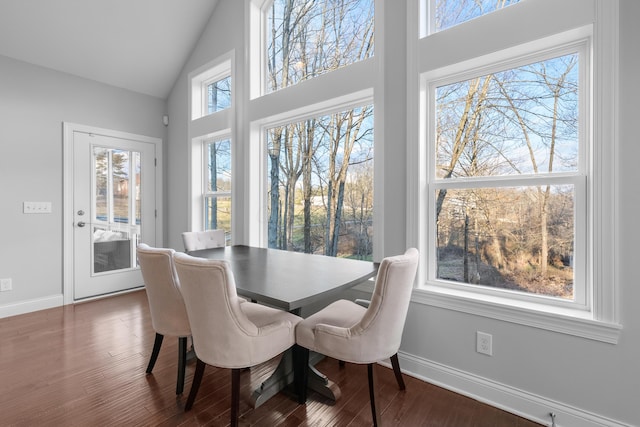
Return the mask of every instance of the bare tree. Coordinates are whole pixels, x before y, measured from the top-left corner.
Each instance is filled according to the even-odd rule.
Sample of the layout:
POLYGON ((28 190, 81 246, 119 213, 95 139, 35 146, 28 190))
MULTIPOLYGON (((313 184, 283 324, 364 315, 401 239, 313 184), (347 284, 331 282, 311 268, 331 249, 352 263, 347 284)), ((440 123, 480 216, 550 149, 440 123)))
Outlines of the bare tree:
MULTIPOLYGON (((540 175, 575 170, 577 155, 577 55, 570 54, 564 56, 438 88, 438 138, 437 142, 438 178, 445 179, 503 176, 529 174, 540 175)), ((493 185, 487 180, 488 188, 440 189, 436 198, 436 212, 438 223, 438 246, 457 241, 453 233, 449 237, 443 232, 456 233, 465 238, 457 244, 463 247, 464 281, 471 281, 469 257, 473 252, 477 264, 479 251, 494 267, 505 268, 512 264, 516 271, 528 271, 528 265, 536 265, 539 277, 544 281, 548 271, 550 249, 572 251, 573 230, 559 216, 573 214, 565 208, 573 205, 570 193, 556 185, 532 186, 508 188, 493 185), (443 215, 444 209, 465 211, 463 216, 443 215), (461 220, 471 214, 467 225, 461 220), (471 233, 478 237, 474 244, 471 233)))
MULTIPOLYGON (((322 169, 333 173, 325 188, 330 192, 325 199, 327 203, 327 237, 331 242, 325 242, 325 252, 336 254, 344 194, 344 183, 346 179, 350 153, 354 144, 358 139, 362 118, 354 120, 354 110, 327 116, 331 122, 340 129, 328 129, 323 117, 313 118, 269 130, 270 194, 269 245, 295 249, 294 229, 298 220, 296 212, 298 181, 302 175, 302 193, 303 215, 302 236, 304 251, 313 251, 312 232, 312 199, 316 193, 314 186, 314 171, 323 161, 315 156, 319 148, 334 153, 327 158, 328 166, 322 169), (343 162, 337 166, 338 154, 343 162), (345 124, 354 128, 342 128, 345 124)), ((277 90, 373 55, 373 9, 371 0, 334 0, 316 1, 276 0, 272 6, 268 72, 270 90, 277 90), (362 17, 362 10, 369 11, 362 17)))

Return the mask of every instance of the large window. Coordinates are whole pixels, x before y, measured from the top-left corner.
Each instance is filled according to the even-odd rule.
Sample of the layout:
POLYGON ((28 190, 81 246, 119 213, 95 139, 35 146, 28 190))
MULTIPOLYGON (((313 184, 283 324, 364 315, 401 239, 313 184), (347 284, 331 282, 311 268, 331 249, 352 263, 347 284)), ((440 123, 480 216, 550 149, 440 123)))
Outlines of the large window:
POLYGON ((319 1, 297 0, 274 0, 265 15, 266 23, 266 64, 267 92, 272 92, 367 58, 374 54, 374 0, 329 0, 319 1))
POLYGON ((251 181, 260 183, 261 192, 259 244, 274 248, 335 256, 373 259, 374 216, 373 203, 374 104, 375 64, 363 60, 372 58, 374 53, 374 0, 252 0, 254 19, 262 24, 257 27, 252 26, 252 61, 261 60, 260 67, 250 67, 263 70, 262 79, 253 78, 251 92, 256 98, 256 107, 252 109, 252 141, 259 144, 260 157, 254 161, 261 166, 261 173, 251 181))
POLYGON ((267 145, 269 177, 268 234, 269 247, 335 256, 345 256, 371 260, 372 253, 373 191, 373 107, 368 105, 267 129, 267 145))
POLYGON ((614 157, 615 147, 616 45, 615 8, 602 0, 528 1, 413 0, 411 8, 420 16, 414 23, 415 39, 409 39, 409 65, 419 77, 413 101, 418 106, 414 133, 417 144, 409 144, 410 192, 418 200, 409 212, 409 241, 421 248, 420 289, 414 297, 428 304, 615 343, 618 333, 614 269, 615 205, 614 157))
POLYGON ((585 170, 579 132, 584 117, 580 110, 580 97, 588 92, 585 86, 580 87, 581 52, 587 51, 583 43, 556 57, 545 53, 545 59, 461 80, 456 77, 430 82, 430 94, 435 106, 430 110, 435 116, 428 153, 433 173, 429 180, 429 202, 433 212, 434 241, 431 247, 437 260, 434 279, 555 298, 585 305, 584 279, 576 282, 574 266, 584 268, 584 259, 575 253, 577 231, 584 235, 585 228, 577 228, 577 224, 585 224, 585 170))

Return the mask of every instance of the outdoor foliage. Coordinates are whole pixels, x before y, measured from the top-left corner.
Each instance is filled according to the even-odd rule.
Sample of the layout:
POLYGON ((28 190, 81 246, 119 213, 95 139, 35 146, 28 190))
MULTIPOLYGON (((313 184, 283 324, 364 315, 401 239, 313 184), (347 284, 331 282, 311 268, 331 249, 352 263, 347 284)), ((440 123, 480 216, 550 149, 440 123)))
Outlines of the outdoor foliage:
POLYGON ((434 4, 433 22, 434 32, 444 30, 480 16, 519 2, 519 0, 432 0, 434 4))
POLYGON ((229 239, 231 230, 231 200, 230 196, 231 188, 231 141, 228 139, 210 141, 205 144, 205 151, 207 162, 207 175, 204 207, 205 209, 205 229, 223 229, 229 239))
MULTIPOLYGON (((355 256, 368 259, 371 255, 373 196, 373 109, 371 105, 365 105, 267 129, 269 174, 268 235, 269 247, 335 256, 355 256)), ((275 91, 364 59, 373 55, 374 14, 373 0, 335 0, 315 1, 275 0, 267 16, 268 42, 266 47, 268 92, 275 91)))
POLYGON ((442 183, 433 195, 437 220, 438 278, 568 298, 573 298, 573 264, 575 188, 573 184, 554 184, 554 176, 575 174, 578 170, 578 54, 570 54, 456 83, 441 86, 436 89, 436 181, 442 183), (524 185, 512 186, 513 178, 528 178, 524 185), (458 181, 466 183, 453 189, 446 182, 458 181))

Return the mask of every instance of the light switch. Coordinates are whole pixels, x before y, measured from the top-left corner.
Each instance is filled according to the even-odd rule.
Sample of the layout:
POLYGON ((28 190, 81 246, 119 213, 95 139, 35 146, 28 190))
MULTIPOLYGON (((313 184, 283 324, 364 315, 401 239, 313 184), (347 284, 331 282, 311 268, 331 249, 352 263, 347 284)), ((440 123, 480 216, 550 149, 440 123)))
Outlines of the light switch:
POLYGON ((45 214, 52 213, 52 202, 23 202, 23 213, 28 214, 45 214))

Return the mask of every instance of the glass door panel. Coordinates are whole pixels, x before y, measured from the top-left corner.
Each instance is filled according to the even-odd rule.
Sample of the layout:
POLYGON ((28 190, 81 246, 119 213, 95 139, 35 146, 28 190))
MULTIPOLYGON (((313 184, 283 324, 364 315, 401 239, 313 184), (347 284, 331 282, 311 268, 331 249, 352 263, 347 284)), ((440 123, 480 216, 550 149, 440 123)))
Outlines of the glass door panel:
POLYGON ((136 267, 135 248, 140 240, 141 214, 141 165, 139 152, 99 146, 93 146, 93 169, 94 181, 92 235, 93 259, 93 274, 97 274, 136 267))

